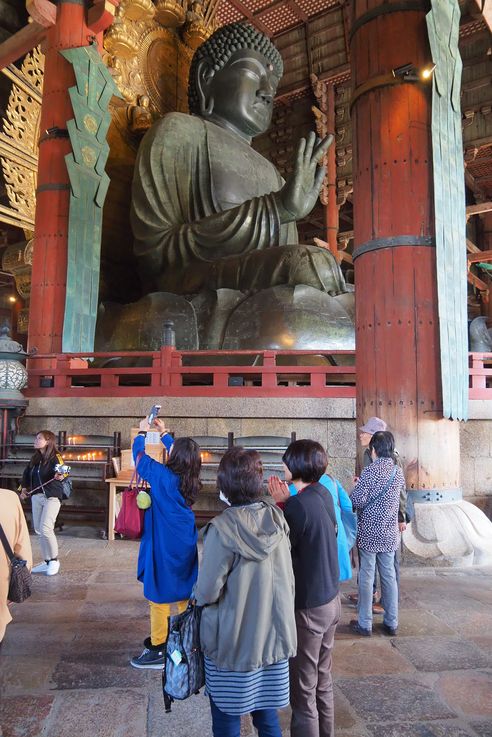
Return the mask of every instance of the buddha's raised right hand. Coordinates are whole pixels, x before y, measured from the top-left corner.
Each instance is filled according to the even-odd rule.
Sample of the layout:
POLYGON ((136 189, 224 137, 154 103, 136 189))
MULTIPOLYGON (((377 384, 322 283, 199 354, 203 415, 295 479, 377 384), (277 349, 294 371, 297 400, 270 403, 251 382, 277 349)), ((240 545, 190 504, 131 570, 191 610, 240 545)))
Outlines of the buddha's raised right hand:
POLYGON ((324 155, 333 141, 333 135, 328 136, 321 140, 317 139, 315 133, 311 132, 306 139, 302 138, 299 141, 294 170, 282 188, 275 196, 281 222, 285 223, 299 220, 309 214, 313 208, 317 200, 325 174, 325 167, 321 165, 324 155))

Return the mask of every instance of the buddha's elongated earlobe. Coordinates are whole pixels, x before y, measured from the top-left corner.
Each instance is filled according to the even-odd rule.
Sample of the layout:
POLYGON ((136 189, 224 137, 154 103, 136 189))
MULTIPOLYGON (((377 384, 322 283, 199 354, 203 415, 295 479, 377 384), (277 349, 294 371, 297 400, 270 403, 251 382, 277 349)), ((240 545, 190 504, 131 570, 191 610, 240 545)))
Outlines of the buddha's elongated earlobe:
POLYGON ((200 113, 203 116, 209 116, 212 114, 214 107, 214 97, 212 91, 212 81, 215 75, 214 69, 206 59, 204 59, 199 62, 197 69, 197 80, 196 84, 199 101, 200 113))
POLYGON ((208 100, 200 100, 200 111, 203 116, 209 116, 213 113, 214 105, 214 100, 211 95, 208 100))

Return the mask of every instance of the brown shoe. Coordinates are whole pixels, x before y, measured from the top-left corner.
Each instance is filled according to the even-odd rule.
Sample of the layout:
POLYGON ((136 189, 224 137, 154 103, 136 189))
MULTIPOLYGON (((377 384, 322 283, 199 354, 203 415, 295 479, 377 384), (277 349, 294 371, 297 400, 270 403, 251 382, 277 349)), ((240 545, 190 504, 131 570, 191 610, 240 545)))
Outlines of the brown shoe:
POLYGON ((374 614, 384 614, 384 608, 381 604, 377 603, 373 603, 372 608, 373 615, 374 614))

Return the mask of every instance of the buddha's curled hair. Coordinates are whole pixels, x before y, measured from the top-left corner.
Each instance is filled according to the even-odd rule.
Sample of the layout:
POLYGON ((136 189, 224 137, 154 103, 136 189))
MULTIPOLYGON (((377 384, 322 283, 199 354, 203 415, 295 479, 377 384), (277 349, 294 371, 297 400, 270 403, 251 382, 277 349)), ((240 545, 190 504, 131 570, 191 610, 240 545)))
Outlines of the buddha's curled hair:
POLYGON ((236 22, 223 26, 216 31, 196 50, 192 60, 189 76, 188 97, 190 113, 196 114, 200 113, 199 100, 196 83, 197 69, 199 62, 203 59, 207 59, 216 71, 222 69, 234 53, 239 50, 248 49, 261 53, 273 66, 276 75, 280 79, 283 73, 283 62, 280 54, 269 38, 249 24, 236 22))

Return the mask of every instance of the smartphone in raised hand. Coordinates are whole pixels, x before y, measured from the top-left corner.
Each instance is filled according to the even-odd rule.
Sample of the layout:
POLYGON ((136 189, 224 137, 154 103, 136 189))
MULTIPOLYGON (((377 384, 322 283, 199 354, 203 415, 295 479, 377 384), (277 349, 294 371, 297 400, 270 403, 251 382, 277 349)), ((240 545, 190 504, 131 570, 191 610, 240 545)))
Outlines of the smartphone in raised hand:
POLYGON ((147 419, 150 427, 153 425, 154 421, 158 416, 162 405, 156 404, 154 405, 153 405, 148 415, 147 419))

